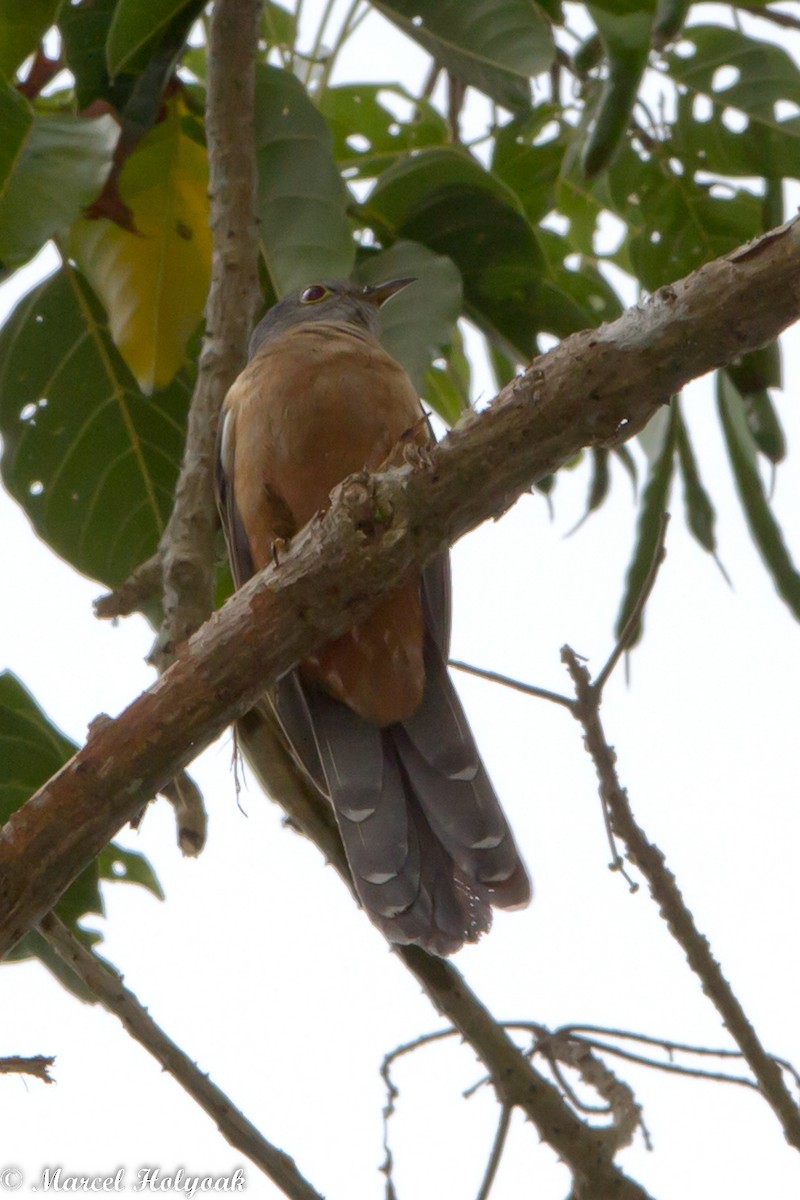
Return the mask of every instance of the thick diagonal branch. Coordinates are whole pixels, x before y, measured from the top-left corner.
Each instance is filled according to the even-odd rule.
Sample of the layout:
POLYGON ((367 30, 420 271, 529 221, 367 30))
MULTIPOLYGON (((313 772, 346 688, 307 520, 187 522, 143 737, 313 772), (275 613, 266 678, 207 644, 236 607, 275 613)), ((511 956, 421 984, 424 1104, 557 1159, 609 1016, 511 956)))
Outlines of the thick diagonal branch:
POLYGON ((661 404, 693 378, 771 340, 800 315, 800 239, 796 225, 775 230, 748 247, 709 264, 607 326, 575 335, 533 364, 481 415, 469 414, 425 460, 369 477, 353 477, 336 489, 329 509, 300 532, 281 561, 254 578, 199 630, 163 677, 115 719, 96 722, 86 746, 11 817, 0 833, 0 956, 49 911, 65 888, 141 805, 232 721, 246 712, 271 683, 320 645, 358 621, 407 574, 483 520, 501 513, 531 484, 588 445, 607 444, 642 427, 661 404))

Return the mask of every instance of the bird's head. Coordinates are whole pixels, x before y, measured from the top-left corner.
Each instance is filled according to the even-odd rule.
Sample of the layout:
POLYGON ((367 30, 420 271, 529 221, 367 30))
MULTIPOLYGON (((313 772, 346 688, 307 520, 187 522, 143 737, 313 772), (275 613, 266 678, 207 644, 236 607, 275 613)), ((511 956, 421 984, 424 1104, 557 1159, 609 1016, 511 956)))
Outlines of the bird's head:
POLYGON ((390 280, 379 284, 367 285, 341 280, 316 282, 289 294, 269 310, 255 328, 251 337, 249 349, 250 359, 267 342, 275 339, 296 325, 321 321, 351 324, 377 335, 380 327, 379 309, 382 304, 415 279, 408 277, 390 280))

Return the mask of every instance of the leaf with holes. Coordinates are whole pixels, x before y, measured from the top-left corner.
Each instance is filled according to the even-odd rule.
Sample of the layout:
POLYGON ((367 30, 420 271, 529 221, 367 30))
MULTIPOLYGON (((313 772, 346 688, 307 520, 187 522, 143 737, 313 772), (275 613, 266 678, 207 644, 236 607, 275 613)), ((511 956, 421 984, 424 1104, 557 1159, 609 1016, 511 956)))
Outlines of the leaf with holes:
POLYGON ((729 252, 762 232, 761 200, 748 191, 702 187, 686 176, 670 175, 666 168, 653 167, 641 184, 636 207, 638 224, 626 241, 626 249, 642 286, 652 291, 689 273, 708 261, 729 252))
POLYGON ((532 317, 540 278, 547 265, 537 238, 516 195, 468 154, 457 148, 427 150, 383 173, 360 211, 382 241, 404 238, 420 242, 435 252, 451 257, 462 275, 467 312, 487 334, 501 339, 519 361, 528 361, 536 351, 536 327, 532 317))
POLYGON ((770 178, 797 177, 800 172, 800 124, 796 117, 766 126, 761 122, 720 105, 710 105, 706 116, 700 106, 702 99, 691 93, 679 95, 675 122, 671 131, 670 150, 694 174, 702 172, 734 177, 759 177, 770 178))
POLYGON ((65 230, 100 192, 110 169, 119 129, 111 115, 89 118, 68 115, 52 116, 28 116, 23 108, 30 110, 21 97, 11 103, 4 85, 0 85, 0 120, 8 115, 9 140, 0 152, 0 166, 9 165, 0 201, 0 264, 6 268, 18 266, 35 254, 48 239, 65 230))
POLYGON ((3 440, 2 477, 7 488, 24 509, 41 538, 79 571, 112 587, 124 581, 135 566, 154 552, 172 505, 194 372, 186 367, 169 387, 144 398, 111 341, 102 309, 79 274, 67 267, 51 276, 20 301, 0 333, 0 430, 3 440))
POLYGON ((415 281, 392 298, 381 311, 382 341, 388 351, 404 366, 418 391, 422 390, 424 376, 433 359, 441 353, 441 348, 451 340, 453 328, 462 311, 462 286, 459 271, 450 258, 432 253, 426 246, 400 240, 385 251, 364 256, 354 272, 354 278, 365 283, 376 283, 395 278, 412 277, 415 281))
POLYGON ((530 78, 550 69, 554 58, 554 46, 549 23, 534 0, 372 0, 373 6, 432 55, 436 62, 459 79, 483 92, 497 103, 511 110, 530 107, 530 78))
MULTIPOLYGON (((21 805, 72 757, 78 747, 54 726, 18 678, 8 671, 0 673, 0 824, 4 824, 21 805)), ((161 899, 164 892, 145 857, 120 847, 112 842, 102 851, 100 856, 75 879, 57 904, 55 911, 77 938, 90 945, 101 939, 101 934, 80 929, 79 923, 86 915, 103 913, 103 902, 99 887, 100 878, 139 883, 161 899)), ((64 986, 86 1001, 92 999, 71 971, 51 952, 40 933, 33 931, 17 943, 7 960, 14 962, 37 956, 57 976, 64 986)))
POLYGON ((334 159, 347 178, 372 179, 394 163, 407 157, 414 151, 428 147, 449 144, 450 138, 447 122, 426 100, 417 98, 398 85, 379 85, 358 84, 326 88, 318 103, 331 132, 334 159), (396 110, 406 110, 401 120, 396 110))
POLYGON ((295 76, 278 68, 259 66, 256 71, 256 98, 255 131, 258 174, 257 206, 262 250, 273 287, 279 296, 317 278, 348 277, 353 266, 355 249, 347 217, 348 196, 332 158, 330 134, 324 120, 295 76))
POLYGON ((670 74, 676 83, 707 96, 715 107, 738 109, 766 128, 781 128, 773 109, 778 100, 800 104, 800 68, 788 52, 781 47, 748 36, 740 31, 717 25, 699 25, 683 29, 680 41, 667 57, 670 74))
POLYGON ((207 155, 205 149, 185 133, 181 122, 186 108, 178 98, 168 103, 165 119, 142 138, 123 166, 119 183, 120 196, 132 211, 137 233, 127 231, 107 218, 78 221, 72 228, 71 252, 105 306, 112 336, 143 392, 166 386, 186 360, 187 345, 202 316, 210 278, 211 242, 209 224, 207 155))

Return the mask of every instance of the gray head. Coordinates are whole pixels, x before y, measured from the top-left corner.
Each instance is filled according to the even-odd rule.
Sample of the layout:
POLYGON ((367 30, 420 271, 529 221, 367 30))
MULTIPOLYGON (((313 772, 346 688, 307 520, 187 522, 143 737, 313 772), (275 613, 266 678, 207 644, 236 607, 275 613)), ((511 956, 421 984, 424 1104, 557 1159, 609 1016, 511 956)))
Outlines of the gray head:
POLYGON ((340 280, 318 282, 289 294, 269 310, 255 328, 250 338, 249 359, 267 342, 280 336, 293 326, 308 322, 328 321, 353 325, 377 336, 380 328, 379 308, 388 299, 414 280, 413 278, 399 278, 375 285, 366 285, 340 280))

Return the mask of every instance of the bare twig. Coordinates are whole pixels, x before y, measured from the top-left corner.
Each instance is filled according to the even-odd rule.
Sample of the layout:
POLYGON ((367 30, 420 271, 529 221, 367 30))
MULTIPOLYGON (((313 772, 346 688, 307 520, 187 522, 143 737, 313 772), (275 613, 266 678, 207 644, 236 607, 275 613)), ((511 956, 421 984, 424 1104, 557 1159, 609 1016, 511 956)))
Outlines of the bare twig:
POLYGON ((48 1071, 56 1059, 52 1056, 37 1055, 28 1057, 20 1056, 14 1056, 0 1057, 0 1075, 9 1074, 15 1074, 28 1075, 49 1084, 55 1081, 48 1071))
POLYGON ((800 29, 800 18, 779 10, 772 9, 763 4, 751 3, 744 3, 740 0, 735 0, 734 7, 747 12, 752 15, 771 22, 776 25, 783 28, 800 29))
POLYGON ((138 566, 124 583, 109 593, 99 597, 94 602, 95 616, 101 619, 115 620, 122 617, 145 611, 152 606, 157 606, 160 600, 162 575, 161 556, 157 553, 138 566))
POLYGON ((606 739, 599 713, 599 694, 583 664, 569 647, 563 647, 562 656, 575 686, 577 703, 574 714, 583 727, 585 746, 595 765, 602 802, 609 813, 614 835, 623 841, 629 858, 646 878, 650 891, 673 935, 684 951, 690 966, 699 978, 705 992, 713 1002, 756 1079, 762 1094, 777 1115, 788 1142, 800 1151, 800 1109, 788 1091, 779 1066, 764 1048, 711 951, 708 941, 699 931, 684 901, 674 876, 667 868, 663 853, 649 840, 634 819, 626 791, 620 784, 616 769, 616 756, 606 739))
POLYGON ((129 1034, 144 1047, 214 1121, 227 1141, 253 1161, 291 1200, 322 1200, 319 1194, 299 1172, 292 1158, 266 1140, 222 1092, 157 1025, 132 992, 125 987, 120 976, 79 942, 52 912, 41 921, 40 929, 49 944, 59 956, 81 979, 102 1004, 120 1020, 129 1034))
POLYGON ((510 1127, 511 1118, 513 1110, 507 1106, 502 1106, 497 1129, 489 1158, 481 1185, 475 1200, 488 1200, 501 1160, 510 1127))
POLYGON ((465 673, 496 683, 530 696, 546 700, 568 708, 573 706, 574 700, 557 693, 526 683, 496 672, 469 664, 459 660, 450 659, 448 665, 465 673))

